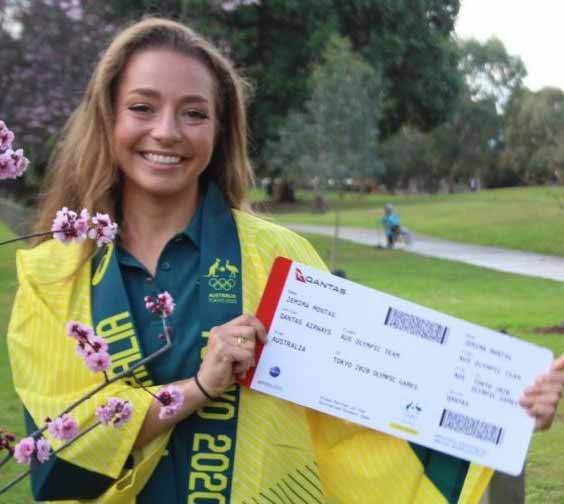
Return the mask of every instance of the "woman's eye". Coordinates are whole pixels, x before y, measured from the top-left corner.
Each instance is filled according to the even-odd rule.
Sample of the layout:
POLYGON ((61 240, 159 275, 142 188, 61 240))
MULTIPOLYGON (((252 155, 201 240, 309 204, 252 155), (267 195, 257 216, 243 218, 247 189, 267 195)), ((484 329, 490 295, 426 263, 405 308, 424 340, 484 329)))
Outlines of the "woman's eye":
POLYGON ((206 112, 196 109, 188 109, 183 112, 184 116, 190 120, 194 121, 195 120, 204 120, 208 118, 209 116, 206 112))
POLYGON ((128 107, 130 111, 142 113, 148 112, 150 111, 150 107, 148 105, 142 104, 136 104, 128 107))

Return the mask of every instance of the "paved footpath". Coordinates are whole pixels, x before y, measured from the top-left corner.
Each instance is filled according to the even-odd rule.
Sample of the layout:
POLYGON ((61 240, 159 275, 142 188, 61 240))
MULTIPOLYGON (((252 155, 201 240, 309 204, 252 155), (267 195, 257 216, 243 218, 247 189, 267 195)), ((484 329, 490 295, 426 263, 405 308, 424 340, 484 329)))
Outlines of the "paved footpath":
MULTIPOLYGON (((564 281, 564 257, 544 255, 501 248, 459 243, 422 235, 413 235, 413 241, 411 245, 397 247, 406 251, 422 255, 458 261, 484 267, 507 272, 559 281, 564 281)), ((379 245, 384 246, 385 242, 383 231, 359 228, 341 227, 339 238, 366 245, 375 246, 379 245)), ((333 236, 333 226, 325 226, 292 224, 286 226, 298 232, 319 234, 333 236)))

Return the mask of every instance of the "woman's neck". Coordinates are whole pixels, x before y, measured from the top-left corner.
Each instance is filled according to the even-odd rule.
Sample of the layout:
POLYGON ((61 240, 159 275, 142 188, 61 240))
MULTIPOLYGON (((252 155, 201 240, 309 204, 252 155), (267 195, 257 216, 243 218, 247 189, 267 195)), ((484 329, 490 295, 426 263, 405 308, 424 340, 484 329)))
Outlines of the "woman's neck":
POLYGON ((133 255, 154 275, 159 257, 166 243, 174 236, 185 229, 195 214, 199 200, 199 195, 196 187, 193 195, 185 195, 181 198, 175 197, 154 197, 132 191, 124 188, 122 199, 122 227, 120 235, 121 246, 133 255))

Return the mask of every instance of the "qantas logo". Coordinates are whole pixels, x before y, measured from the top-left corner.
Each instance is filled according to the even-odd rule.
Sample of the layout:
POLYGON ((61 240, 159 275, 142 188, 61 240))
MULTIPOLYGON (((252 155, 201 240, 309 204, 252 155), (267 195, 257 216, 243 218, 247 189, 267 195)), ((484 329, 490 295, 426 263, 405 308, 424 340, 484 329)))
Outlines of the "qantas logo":
POLYGON ((301 282, 303 283, 307 283, 305 276, 303 274, 299 268, 296 268, 295 272, 296 276, 296 280, 301 282))
POLYGON ((313 284, 333 291, 338 293, 342 295, 346 295, 346 289, 345 289, 334 284, 317 279, 311 276, 305 276, 299 268, 295 268, 295 274, 296 280, 302 283, 313 284))

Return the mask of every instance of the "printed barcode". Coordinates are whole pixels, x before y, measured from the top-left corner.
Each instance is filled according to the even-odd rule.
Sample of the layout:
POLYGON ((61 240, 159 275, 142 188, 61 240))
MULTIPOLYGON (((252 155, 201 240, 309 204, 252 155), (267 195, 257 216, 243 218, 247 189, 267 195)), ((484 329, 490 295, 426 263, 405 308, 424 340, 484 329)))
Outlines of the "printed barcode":
POLYGON ((444 409, 440 421, 440 426, 456 432, 459 432, 478 439, 498 445, 501 443, 503 432, 502 428, 493 424, 483 421, 458 413, 444 409))
POLYGON ((445 344, 447 340, 448 328, 439 324, 435 323, 414 315, 389 307, 385 321, 385 325, 395 328, 413 335, 418 336, 424 339, 436 342, 440 344, 445 344))

